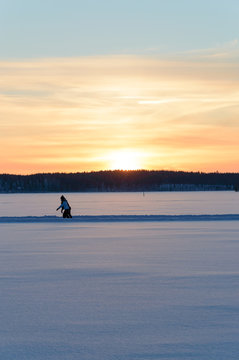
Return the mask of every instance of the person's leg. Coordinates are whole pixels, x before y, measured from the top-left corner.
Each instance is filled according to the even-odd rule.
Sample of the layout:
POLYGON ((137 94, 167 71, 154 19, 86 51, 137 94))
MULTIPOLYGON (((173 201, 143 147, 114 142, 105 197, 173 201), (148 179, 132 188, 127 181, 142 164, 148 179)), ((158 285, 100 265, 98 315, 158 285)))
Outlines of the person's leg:
POLYGON ((69 218, 71 217, 70 212, 70 210, 68 209, 65 210, 65 214, 66 216, 64 217, 69 218))

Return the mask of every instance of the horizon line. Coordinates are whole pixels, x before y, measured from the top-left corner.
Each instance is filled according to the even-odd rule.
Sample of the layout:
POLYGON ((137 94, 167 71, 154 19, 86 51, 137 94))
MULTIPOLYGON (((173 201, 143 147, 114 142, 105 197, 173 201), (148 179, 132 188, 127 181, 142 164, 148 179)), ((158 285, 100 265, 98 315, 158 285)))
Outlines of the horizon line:
POLYGON ((192 170, 194 171, 186 170, 168 170, 162 169, 160 170, 152 169, 107 169, 105 170, 92 170, 86 171, 66 172, 58 172, 60 171, 52 172, 39 172, 26 174, 6 173, 0 173, 0 176, 3 176, 7 175, 12 176, 25 176, 44 175, 48 175, 63 174, 67 175, 78 174, 88 174, 104 172, 119 172, 123 173, 138 172, 173 172, 192 173, 199 174, 197 173, 204 174, 239 174, 239 171, 231 172, 225 171, 227 172, 222 172, 217 170, 215 171, 206 171, 192 170))

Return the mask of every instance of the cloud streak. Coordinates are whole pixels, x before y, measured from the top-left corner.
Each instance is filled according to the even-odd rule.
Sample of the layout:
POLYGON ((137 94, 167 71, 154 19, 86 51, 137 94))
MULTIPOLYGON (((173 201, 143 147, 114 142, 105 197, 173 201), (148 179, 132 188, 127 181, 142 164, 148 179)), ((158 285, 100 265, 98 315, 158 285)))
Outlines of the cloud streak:
POLYGON ((0 139, 7 156, 1 154, 2 172, 21 173, 30 173, 46 171, 83 171, 98 170, 107 168, 106 160, 112 152, 127 148, 143 154, 141 164, 141 168, 194 170, 211 171, 218 170, 239 171, 238 145, 239 125, 239 71, 237 62, 225 61, 196 61, 189 58, 169 60, 151 57, 123 56, 35 60, 34 61, 0 62, 0 139))

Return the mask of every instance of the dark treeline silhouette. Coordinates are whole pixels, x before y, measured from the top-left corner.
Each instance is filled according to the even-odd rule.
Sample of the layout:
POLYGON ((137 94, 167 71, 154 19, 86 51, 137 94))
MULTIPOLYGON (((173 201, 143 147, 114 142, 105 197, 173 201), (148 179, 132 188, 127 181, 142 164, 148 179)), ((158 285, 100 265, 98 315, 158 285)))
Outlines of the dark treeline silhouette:
POLYGON ((178 191, 235 190, 239 190, 239 173, 210 173, 194 172, 172 171, 154 171, 140 170, 124 171, 117 170, 113 171, 107 171, 75 173, 45 173, 30 175, 14 175, 4 174, 0 175, 0 193, 45 192, 88 192, 92 191, 96 192, 109 191, 178 191))

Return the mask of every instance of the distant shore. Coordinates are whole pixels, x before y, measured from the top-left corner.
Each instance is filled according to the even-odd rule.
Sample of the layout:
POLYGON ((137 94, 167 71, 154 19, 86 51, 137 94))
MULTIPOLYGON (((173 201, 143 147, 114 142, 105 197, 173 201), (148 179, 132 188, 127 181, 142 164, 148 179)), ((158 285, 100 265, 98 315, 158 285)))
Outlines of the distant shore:
POLYGON ((177 171, 135 170, 127 171, 115 170, 113 171, 83 172, 73 173, 45 173, 30 175, 22 175, 0 174, 0 193, 36 193, 59 192, 128 192, 167 191, 239 191, 239 173, 220 173, 216 172, 212 173, 192 172, 177 171))

